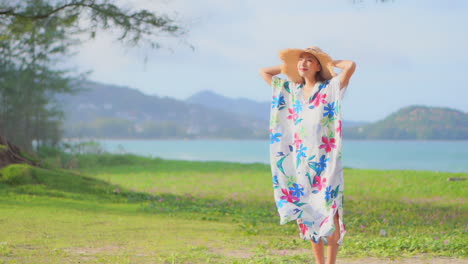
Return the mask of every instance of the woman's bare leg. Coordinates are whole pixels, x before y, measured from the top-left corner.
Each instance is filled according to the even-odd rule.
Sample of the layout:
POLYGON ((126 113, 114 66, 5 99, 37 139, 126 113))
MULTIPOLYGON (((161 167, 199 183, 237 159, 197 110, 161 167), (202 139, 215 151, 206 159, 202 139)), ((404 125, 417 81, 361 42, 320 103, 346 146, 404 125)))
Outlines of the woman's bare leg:
POLYGON ((311 240, 312 245, 315 258, 317 264, 325 264, 324 251, 324 245, 322 240, 320 239, 319 243, 316 243, 311 240))
POLYGON ((338 211, 337 211, 334 218, 334 223, 336 228, 334 233, 331 236, 327 237, 328 246, 327 253, 328 253, 327 258, 327 264, 335 264, 339 247, 337 243, 340 237, 339 216, 339 215, 338 211))

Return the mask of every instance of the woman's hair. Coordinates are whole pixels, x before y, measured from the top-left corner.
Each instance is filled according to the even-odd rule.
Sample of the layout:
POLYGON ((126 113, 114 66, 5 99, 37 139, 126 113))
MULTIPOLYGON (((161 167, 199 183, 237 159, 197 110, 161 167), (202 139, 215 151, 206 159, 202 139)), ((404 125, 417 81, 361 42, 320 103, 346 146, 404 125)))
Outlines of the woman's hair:
POLYGON ((327 80, 321 75, 321 71, 318 71, 316 74, 315 79, 321 82, 323 82, 327 80))

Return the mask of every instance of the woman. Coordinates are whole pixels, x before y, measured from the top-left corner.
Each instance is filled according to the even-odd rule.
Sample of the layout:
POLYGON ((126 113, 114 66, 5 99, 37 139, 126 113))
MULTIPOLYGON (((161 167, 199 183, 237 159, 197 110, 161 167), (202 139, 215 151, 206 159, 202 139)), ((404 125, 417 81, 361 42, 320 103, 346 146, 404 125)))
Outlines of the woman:
POLYGON ((333 61, 330 56, 315 46, 304 49, 287 49, 279 52, 283 65, 264 68, 260 71, 262 77, 273 89, 273 98, 270 119, 270 158, 275 200, 282 224, 295 220, 299 226, 301 239, 311 239, 316 262, 320 264, 324 264, 324 244, 328 246, 328 264, 335 263, 339 245, 341 245, 346 231, 343 219, 343 198, 344 184, 341 157, 342 128, 341 109, 341 100, 357 64, 352 61, 339 60, 333 61), (275 76, 281 73, 285 74, 289 80, 285 80, 275 76), (334 71, 334 66, 343 70, 338 76, 334 71))

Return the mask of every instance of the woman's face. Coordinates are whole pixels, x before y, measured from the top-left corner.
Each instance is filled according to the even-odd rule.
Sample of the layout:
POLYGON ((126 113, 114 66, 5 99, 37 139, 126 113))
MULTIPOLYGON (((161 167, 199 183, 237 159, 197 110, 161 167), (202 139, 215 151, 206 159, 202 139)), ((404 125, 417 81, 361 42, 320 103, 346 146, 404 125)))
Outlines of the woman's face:
POLYGON ((305 52, 300 55, 300 57, 297 66, 298 71, 300 76, 304 78, 309 77, 313 77, 315 76, 317 72, 321 70, 321 67, 316 57, 309 53, 305 52))

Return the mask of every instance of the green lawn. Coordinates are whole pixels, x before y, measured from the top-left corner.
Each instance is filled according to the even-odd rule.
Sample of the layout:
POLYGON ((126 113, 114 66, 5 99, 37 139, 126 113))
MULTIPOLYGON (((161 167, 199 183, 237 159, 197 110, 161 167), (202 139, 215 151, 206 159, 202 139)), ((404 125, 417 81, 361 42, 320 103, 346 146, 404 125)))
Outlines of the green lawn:
MULTIPOLYGON (((310 242, 300 240, 296 222, 280 226, 273 199, 273 191, 269 165, 216 162, 199 162, 152 159, 127 155, 87 155, 75 156, 65 162, 73 165, 73 170, 59 169, 49 165, 49 169, 32 168, 24 165, 14 165, 0 169, 0 263, 310 263, 312 259, 310 242)), ((467 181, 447 181, 447 177, 467 177, 467 174, 414 171, 390 171, 345 169, 345 219, 347 233, 337 258, 384 257, 391 258, 422 254, 466 259, 468 235, 467 181), (387 232, 387 236, 379 235, 381 228, 387 232)), ((52 159, 48 163, 65 164, 52 159)))

